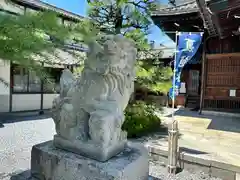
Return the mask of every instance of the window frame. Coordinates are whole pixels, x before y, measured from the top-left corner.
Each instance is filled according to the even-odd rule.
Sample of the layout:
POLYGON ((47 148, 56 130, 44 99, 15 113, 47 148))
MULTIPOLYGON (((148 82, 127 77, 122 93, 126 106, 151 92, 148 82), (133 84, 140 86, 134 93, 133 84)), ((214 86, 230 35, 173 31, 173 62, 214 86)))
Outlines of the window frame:
MULTIPOLYGON (((25 68, 20 66, 21 65, 13 64, 12 64, 10 69, 11 77, 11 84, 12 94, 59 94, 59 91, 53 92, 55 91, 46 91, 44 88, 44 86, 46 82, 43 81, 45 80, 40 80, 40 87, 41 87, 39 91, 29 91, 30 83, 30 71, 25 68), (26 91, 16 91, 14 88, 14 68, 15 68, 18 67, 24 69, 23 71, 26 71, 27 77, 27 83, 23 85, 26 85, 27 86, 26 91)), ((60 80, 61 79, 56 80, 59 81, 55 84, 60 83, 60 81, 60 80)), ((58 69, 62 70, 62 68, 56 68, 58 69)), ((53 69, 57 69, 55 68, 50 68, 53 69)))
MULTIPOLYGON (((55 92, 50 90, 51 91, 46 91, 45 88, 46 82, 44 81, 42 81, 42 92, 45 94, 59 94, 60 92, 60 90, 55 92)), ((60 70, 60 72, 65 68, 58 68, 44 67, 47 69, 45 70, 49 72, 49 70, 58 69, 60 70)), ((60 81, 61 73, 60 73, 58 78, 57 79, 58 82, 56 83, 55 81, 55 87, 57 83, 58 84, 60 85, 60 81)), ((56 80, 55 77, 54 79, 56 80)))

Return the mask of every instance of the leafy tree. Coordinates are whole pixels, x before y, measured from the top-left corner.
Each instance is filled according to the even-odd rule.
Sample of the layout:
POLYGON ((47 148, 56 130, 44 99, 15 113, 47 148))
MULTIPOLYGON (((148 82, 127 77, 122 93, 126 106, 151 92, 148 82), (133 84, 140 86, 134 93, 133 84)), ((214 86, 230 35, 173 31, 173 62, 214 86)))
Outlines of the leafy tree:
POLYGON ((150 32, 150 27, 153 25, 151 19, 151 12, 155 9, 160 5, 158 0, 88 0, 89 7, 89 15, 91 19, 95 21, 96 26, 102 29, 107 30, 114 34, 122 34, 126 37, 134 40, 139 53, 138 54, 138 60, 137 67, 138 71, 137 76, 137 84, 146 89, 158 93, 160 92, 166 94, 170 87, 171 82, 170 80, 172 73, 170 68, 164 67, 162 62, 159 60, 161 52, 157 53, 151 49, 148 41, 147 36, 150 32))
MULTIPOLYGON (((49 76, 48 75, 42 66, 42 62, 43 63, 53 64, 52 59, 54 56, 61 60, 62 57, 59 56, 56 49, 67 51, 78 58, 79 58, 74 51, 69 51, 64 47, 64 43, 72 39, 80 41, 86 41, 90 39, 96 31, 90 31, 91 25, 90 21, 84 21, 72 26, 64 26, 59 23, 58 17, 56 13, 51 11, 45 11, 41 12, 29 13, 22 15, 14 13, 0 13, 0 58, 6 62, 10 62, 18 64, 23 67, 36 72, 38 76, 44 79, 49 80, 49 76)), ((9 85, 3 80, 5 79, 0 78, 0 82, 4 83, 5 85, 9 85)), ((12 2, 8 0, 5 0, 7 4, 12 2)))
POLYGON ((159 63, 155 63, 154 66, 150 60, 148 61, 138 61, 137 70, 137 81, 136 85, 139 87, 140 85, 140 89, 145 89, 145 91, 150 91, 154 93, 155 94, 160 94, 158 93, 164 94, 166 95, 171 87, 172 86, 172 82, 170 79, 172 75, 172 69, 169 67, 164 67, 161 61, 159 63))
POLYGON ((117 34, 121 33, 135 40, 136 40, 139 49, 148 48, 147 38, 145 36, 148 32, 149 28, 152 24, 150 17, 151 10, 155 9, 157 6, 157 0, 87 0, 89 5, 89 16, 96 24, 101 30, 106 29, 110 32, 117 34))
POLYGON ((68 30, 64 27, 60 26, 57 22, 57 16, 53 13, 47 12, 45 13, 41 13, 21 15, 16 15, 5 13, 0 15, 0 58, 5 61, 10 63, 10 62, 18 64, 30 70, 33 70, 40 74, 44 76, 42 69, 42 65, 37 60, 41 59, 42 62, 52 63, 49 59, 48 54, 54 54, 56 47, 62 48, 62 42, 67 38, 69 34, 68 30), (50 39, 50 37, 54 37, 59 40, 53 43, 50 39))

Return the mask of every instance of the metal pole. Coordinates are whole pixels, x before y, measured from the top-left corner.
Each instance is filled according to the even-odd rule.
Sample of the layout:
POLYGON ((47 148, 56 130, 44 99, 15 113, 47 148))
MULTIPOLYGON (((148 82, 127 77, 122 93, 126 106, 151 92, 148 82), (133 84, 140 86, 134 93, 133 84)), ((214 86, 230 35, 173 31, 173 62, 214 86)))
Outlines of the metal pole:
POLYGON ((173 78, 173 88, 172 107, 172 121, 168 128, 168 166, 168 172, 171 174, 176 174, 178 157, 178 122, 175 120, 174 115, 175 109, 174 111, 175 103, 175 91, 176 93, 175 87, 175 83, 176 65, 177 45, 178 36, 178 32, 175 32, 175 38, 176 46, 174 63, 173 78))

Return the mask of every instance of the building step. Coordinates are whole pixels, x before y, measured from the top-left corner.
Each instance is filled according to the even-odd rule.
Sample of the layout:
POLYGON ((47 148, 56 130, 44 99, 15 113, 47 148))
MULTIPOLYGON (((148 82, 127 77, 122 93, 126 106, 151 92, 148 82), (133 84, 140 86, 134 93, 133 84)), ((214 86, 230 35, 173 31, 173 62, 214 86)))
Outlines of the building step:
POLYGON ((186 103, 186 107, 191 108, 195 108, 199 106, 200 102, 200 96, 188 96, 187 99, 186 103))

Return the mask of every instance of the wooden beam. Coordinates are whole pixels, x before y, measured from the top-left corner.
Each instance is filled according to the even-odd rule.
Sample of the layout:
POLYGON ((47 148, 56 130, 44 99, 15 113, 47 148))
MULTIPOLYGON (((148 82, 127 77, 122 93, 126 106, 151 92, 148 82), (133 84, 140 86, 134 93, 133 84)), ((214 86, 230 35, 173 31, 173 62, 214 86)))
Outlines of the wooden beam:
POLYGON ((210 37, 206 38, 204 38, 203 46, 202 59, 202 68, 201 72, 202 70, 201 77, 201 85, 200 100, 200 105, 199 114, 203 113, 202 112, 202 110, 204 106, 204 97, 205 93, 204 90, 205 92, 206 76, 206 71, 207 73, 206 68, 206 47, 207 41, 210 37))
POLYGON ((235 57, 240 57, 240 53, 227 53, 221 54, 223 53, 219 53, 217 54, 206 54, 207 59, 214 59, 224 57, 230 57, 228 56, 235 57))
POLYGON ((230 6, 222 10, 215 12, 219 14, 220 13, 228 12, 229 11, 233 11, 240 8, 240 1, 237 3, 233 4, 230 6))
POLYGON ((216 14, 212 14, 211 16, 213 23, 215 26, 217 31, 220 36, 221 39, 223 36, 222 30, 217 17, 216 14))
POLYGON ((209 9, 208 11, 207 5, 205 1, 206 0, 196 0, 198 6, 200 11, 200 13, 204 22, 204 26, 205 24, 207 31, 208 29, 208 34, 209 32, 210 36, 214 36, 218 33, 213 22, 212 15, 211 13, 210 15, 209 9))
POLYGON ((215 100, 240 100, 240 97, 229 97, 215 96, 205 96, 204 99, 215 100))

